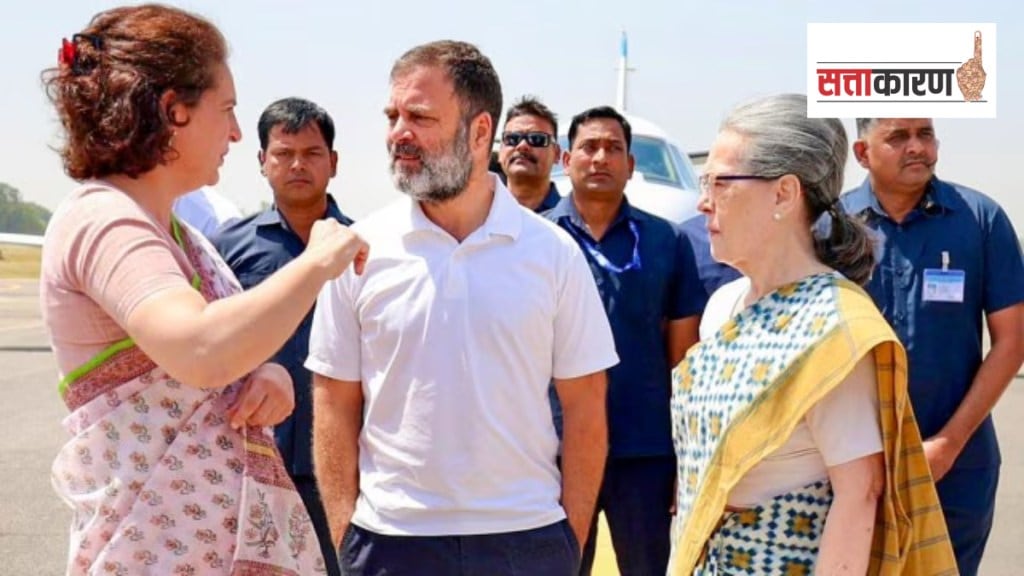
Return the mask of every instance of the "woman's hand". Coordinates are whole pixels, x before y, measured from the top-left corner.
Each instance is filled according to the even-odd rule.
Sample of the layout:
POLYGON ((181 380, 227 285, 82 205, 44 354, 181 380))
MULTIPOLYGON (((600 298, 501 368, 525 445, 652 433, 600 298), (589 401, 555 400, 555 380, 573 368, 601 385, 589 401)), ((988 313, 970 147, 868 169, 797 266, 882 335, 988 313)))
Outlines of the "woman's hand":
POLYGON ((349 228, 331 219, 325 219, 314 222, 310 234, 308 243, 303 255, 316 261, 326 273, 328 278, 332 279, 341 275, 350 263, 354 266, 355 274, 362 274, 369 250, 368 244, 358 235, 349 228))
POLYGON ((245 426, 273 426, 287 418, 295 407, 293 382, 288 372, 283 366, 273 363, 264 363, 246 377, 241 391, 233 404, 226 413, 231 427, 237 430, 245 426))

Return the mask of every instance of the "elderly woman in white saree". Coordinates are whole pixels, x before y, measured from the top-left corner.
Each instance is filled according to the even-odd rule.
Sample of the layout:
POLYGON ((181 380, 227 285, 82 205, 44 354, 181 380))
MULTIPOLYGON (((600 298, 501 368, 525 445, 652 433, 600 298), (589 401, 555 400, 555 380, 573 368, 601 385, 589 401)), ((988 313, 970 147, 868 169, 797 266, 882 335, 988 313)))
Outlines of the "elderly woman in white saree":
POLYGON ((794 576, 816 574, 954 575, 955 564, 907 394, 905 353, 893 332, 861 287, 874 267, 873 247, 866 230, 837 207, 847 149, 846 131, 838 120, 807 118, 806 97, 796 95, 767 97, 735 109, 723 123, 705 166, 699 207, 706 215, 713 257, 741 271, 746 276, 721 288, 711 298, 702 321, 701 338, 673 373, 673 418, 678 461, 678 509, 673 532, 672 574, 746 574, 794 576))

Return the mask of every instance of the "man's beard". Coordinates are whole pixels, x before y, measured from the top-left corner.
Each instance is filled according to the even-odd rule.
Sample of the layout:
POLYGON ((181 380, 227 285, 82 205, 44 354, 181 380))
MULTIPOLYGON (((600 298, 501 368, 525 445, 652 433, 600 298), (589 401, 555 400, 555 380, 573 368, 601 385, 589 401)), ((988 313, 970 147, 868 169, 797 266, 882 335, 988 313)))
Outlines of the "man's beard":
POLYGON ((460 122, 459 128, 449 147, 436 154, 431 154, 413 144, 391 145, 389 150, 391 157, 390 169, 393 183, 397 188, 417 201, 432 203, 442 203, 457 197, 467 186, 473 166, 468 144, 468 123, 460 122), (407 170, 397 167, 396 154, 417 156, 421 163, 420 169, 407 170))

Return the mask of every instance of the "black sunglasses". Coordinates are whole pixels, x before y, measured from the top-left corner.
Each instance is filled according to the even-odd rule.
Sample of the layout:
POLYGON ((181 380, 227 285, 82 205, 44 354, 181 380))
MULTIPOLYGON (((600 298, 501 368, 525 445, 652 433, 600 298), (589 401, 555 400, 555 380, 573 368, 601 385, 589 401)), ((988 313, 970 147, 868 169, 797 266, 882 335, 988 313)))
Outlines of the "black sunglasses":
POLYGON ((502 135, 502 140, 503 144, 512 147, 516 146, 525 139, 528 145, 535 148, 540 148, 549 146, 553 137, 547 133, 539 132, 507 132, 502 135))

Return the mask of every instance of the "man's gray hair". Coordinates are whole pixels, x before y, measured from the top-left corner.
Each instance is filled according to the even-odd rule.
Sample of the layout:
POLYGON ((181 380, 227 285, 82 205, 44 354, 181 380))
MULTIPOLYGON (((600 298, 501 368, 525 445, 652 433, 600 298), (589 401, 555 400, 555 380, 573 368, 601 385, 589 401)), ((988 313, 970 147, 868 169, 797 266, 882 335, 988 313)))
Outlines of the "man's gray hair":
POLYGON ((864 138, 865 136, 877 123, 879 119, 875 118, 856 118, 857 138, 864 138))

